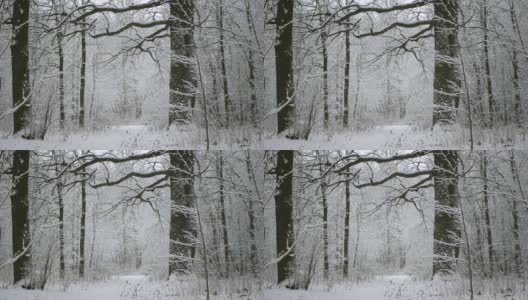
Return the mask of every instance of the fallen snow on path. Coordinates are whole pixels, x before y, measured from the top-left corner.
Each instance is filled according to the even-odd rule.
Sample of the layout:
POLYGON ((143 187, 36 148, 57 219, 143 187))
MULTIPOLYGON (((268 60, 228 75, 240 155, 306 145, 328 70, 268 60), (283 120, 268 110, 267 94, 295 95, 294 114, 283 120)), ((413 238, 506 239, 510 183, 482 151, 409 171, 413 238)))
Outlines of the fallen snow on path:
MULTIPOLYGON (((385 300, 390 299, 413 300, 454 300, 469 299, 467 283, 461 280, 437 281, 417 281, 406 275, 393 275, 379 276, 370 281, 356 283, 344 282, 327 284, 313 283, 309 290, 292 290, 285 288, 274 287, 259 289, 257 283, 245 280, 227 281, 212 281, 211 286, 211 299, 218 300, 236 299, 275 300, 385 300)), ((205 299, 205 287, 203 282, 192 278, 169 281, 153 281, 142 275, 130 275, 114 276, 110 280, 91 283, 75 283, 68 286, 58 285, 52 285, 44 291, 28 290, 17 288, 0 289, 0 300, 65 300, 69 299, 80 300, 121 300, 132 299, 136 300, 159 299, 163 300, 176 299, 205 299)), ((489 300, 493 299, 516 300, 528 299, 528 292, 525 284, 517 281, 498 280, 492 282, 483 282, 475 285, 475 300, 489 300)))
MULTIPOLYGON (((220 128, 211 128, 209 134, 209 148, 219 150, 240 149, 263 150, 274 150, 303 149, 307 150, 364 149, 404 149, 441 150, 445 149, 462 150, 467 150, 471 148, 471 135, 467 129, 457 129, 437 130, 421 129, 408 125, 385 125, 359 131, 355 130, 319 131, 313 132, 308 140, 292 140, 282 136, 277 136, 272 132, 262 132, 248 127, 220 128)), ((107 130, 91 131, 77 131, 68 133, 52 132, 48 134, 44 140, 27 140, 0 132, 0 149, 10 150, 23 149, 61 149, 68 150, 91 149, 166 149, 199 150, 206 149, 206 143, 207 137, 204 129, 195 127, 182 127, 169 130, 153 129, 145 125, 124 125, 111 127, 107 130)), ((473 135, 473 149, 491 150, 496 149, 509 149, 528 150, 528 141, 527 132, 515 128, 475 129, 473 135)))

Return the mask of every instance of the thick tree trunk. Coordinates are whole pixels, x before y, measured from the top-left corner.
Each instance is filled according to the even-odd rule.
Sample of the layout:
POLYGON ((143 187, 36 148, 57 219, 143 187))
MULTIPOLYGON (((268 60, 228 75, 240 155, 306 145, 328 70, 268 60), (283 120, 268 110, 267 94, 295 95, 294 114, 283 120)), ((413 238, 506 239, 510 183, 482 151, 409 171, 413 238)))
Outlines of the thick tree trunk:
MULTIPOLYGON (((83 173, 82 178, 81 187, 81 212, 80 227, 79 250, 79 278, 83 279, 85 272, 85 239, 86 227, 85 229, 86 223, 86 183, 84 174, 83 173)), ((82 172, 84 173, 85 171, 83 168, 82 172)))
POLYGON ((461 228, 459 214, 458 173, 458 162, 459 156, 457 151, 436 151, 434 154, 435 176, 434 174, 435 199, 434 242, 433 252, 434 256, 433 265, 433 275, 454 273, 456 268, 456 261, 459 255, 459 245, 461 232, 461 228))
POLYGON ((461 82, 459 68, 458 31, 458 17, 459 7, 458 0, 440 0, 435 2, 434 6, 435 12, 434 24, 435 40, 435 48, 436 52, 435 59, 434 84, 434 97, 433 102, 434 106, 433 119, 433 125, 446 125, 455 123, 456 119, 456 111, 459 106, 461 82))
POLYGON ((489 198, 488 184, 487 165, 488 165, 486 153, 484 152, 481 158, 481 175, 483 179, 483 195, 484 213, 486 229, 487 246, 490 272, 489 275, 493 277, 494 269, 494 256, 492 234, 490 221, 489 198))
POLYGON ((294 0, 279 0, 277 4, 277 15, 276 19, 277 29, 277 38, 275 46, 276 83, 277 103, 277 107, 279 111, 277 115, 278 127, 278 135, 284 132, 292 126, 295 111, 294 90, 293 55, 293 20, 294 0))
MULTIPOLYGON (((515 271, 518 276, 522 275, 523 270, 522 257, 522 253, 520 235, 520 231, 519 227, 520 221, 516 196, 512 200, 512 209, 511 213, 513 222, 514 254, 514 259, 515 271)), ((513 150, 510 150, 510 170, 511 168, 513 182, 515 183, 519 181, 518 172, 515 159, 515 154, 513 150)), ((520 192, 523 194, 521 188, 520 192)))
MULTIPOLYGON (((65 263, 64 254, 64 213, 63 190, 63 184, 62 177, 59 177, 56 186, 57 190, 58 204, 59 212, 59 272, 60 280, 64 278, 65 263)), ((59 175, 59 169, 57 166, 56 170, 56 175, 59 175)), ((55 163, 58 164, 58 160, 56 158, 55 163)))
MULTIPOLYGON (((327 279, 328 277, 329 266, 328 251, 328 215, 327 192, 327 183, 325 178, 323 177, 320 184, 322 200, 323 212, 323 262, 324 278, 327 279)), ((318 160, 320 166, 319 170, 320 176, 323 176, 322 162, 319 151, 317 153, 319 159, 318 160)))
POLYGON ((484 60, 484 64, 486 79, 486 86, 488 105, 488 115, 489 127, 494 127, 494 121, 495 107, 493 91, 491 75, 489 48, 489 40, 487 20, 488 18, 488 13, 487 0, 483 0, 482 9, 482 13, 481 20, 483 32, 483 40, 484 60))
POLYGON ((19 257, 13 264, 14 283, 17 283, 24 279, 30 273, 31 263, 30 234, 29 209, 29 168, 30 152, 26 150, 18 150, 14 152, 12 172, 13 176, 13 188, 11 192, 11 203, 12 235, 13 257, 19 257))
POLYGON ((229 90, 228 86, 227 73, 225 59, 225 44, 224 40, 225 40, 223 21, 224 17, 223 4, 223 0, 219 0, 218 11, 218 18, 219 34, 220 38, 219 40, 220 60, 221 72, 223 87, 224 104, 225 116, 225 126, 229 128, 230 122, 231 108, 229 90))
POLYGON ((347 175, 345 185, 345 218, 344 229, 343 246, 344 250, 343 261, 343 277, 348 279, 349 263, 349 240, 350 218, 350 181, 349 183, 350 176, 347 175))
POLYGON ((13 9, 12 22, 13 34, 11 48, 12 80, 12 87, 13 107, 17 108, 13 116, 14 125, 13 129, 14 134, 21 134, 26 138, 33 138, 30 126, 32 117, 31 114, 30 83, 28 39, 29 33, 29 24, 30 0, 20 0, 13 3, 13 9))
POLYGON ((195 5, 193 0, 170 0, 170 17, 169 21, 171 45, 170 74, 170 94, 169 125, 184 125, 190 123, 195 102, 196 85, 195 72, 195 63, 193 30, 194 14, 195 5))
POLYGON ((225 264, 225 276, 228 276, 230 271, 230 253, 226 221, 225 206, 224 187, 223 170, 223 166, 224 162, 223 161, 222 152, 218 152, 217 161, 217 175, 219 179, 219 190, 220 210, 221 224, 222 228, 223 244, 225 264))
POLYGON ((79 102, 79 128, 85 128, 85 96, 86 74, 86 33, 84 25, 81 32, 81 60, 80 79, 79 102))
POLYGON ((59 112, 60 128, 64 130, 65 122, 65 118, 64 95, 64 64, 63 41, 63 34, 60 28, 57 34, 58 51, 59 61, 59 112))
MULTIPOLYGON (((519 68, 519 53, 517 49, 517 40, 513 37, 512 58, 513 75, 514 99, 514 117, 515 123, 518 127, 522 127, 524 119, 523 110, 524 112, 521 96, 519 68)), ((514 32, 518 32, 517 23, 514 4, 512 0, 510 0, 510 16, 512 25, 514 32)))
POLYGON ((170 183, 171 203, 170 232, 169 269, 169 274, 187 274, 191 272, 192 264, 192 260, 194 256, 196 237, 196 225, 194 205, 193 179, 194 165, 194 152, 179 150, 169 152, 171 171, 170 183))
MULTIPOLYGON (((248 60, 249 78, 249 82, 251 93, 251 97, 250 108, 251 114, 250 118, 252 125, 256 128, 258 127, 259 115, 259 107, 258 103, 256 83, 255 68, 255 59, 256 51, 254 50, 255 46, 251 44, 252 45, 251 49, 248 49, 248 60)), ((257 47, 260 48, 258 44, 258 37, 255 30, 252 13, 251 6, 251 0, 245 0, 246 13, 246 17, 250 33, 255 33, 254 39, 256 40, 257 47)))
POLYGON ((346 56, 345 61, 344 90, 343 94, 344 98, 343 103, 343 127, 348 129, 349 119, 349 102, 350 80, 350 64, 351 54, 350 35, 349 26, 347 26, 345 36, 345 48, 346 56))
MULTIPOLYGON (((251 271, 256 278, 258 275, 258 254, 256 236, 255 214, 255 210, 253 205, 254 203, 253 199, 249 199, 248 204, 249 233, 250 237, 250 249, 251 271)), ((253 167, 251 162, 251 158, 250 151, 248 150, 244 152, 246 152, 246 165, 249 181, 255 183, 255 188, 258 196, 258 190, 256 184, 256 180, 255 180, 253 167)))
POLYGON ((290 150, 286 150, 277 152, 276 178, 277 190, 275 194, 276 235, 276 251, 277 257, 282 257, 277 264, 278 283, 285 281, 289 276, 291 266, 293 266, 294 254, 293 244, 294 240, 292 213, 293 213, 293 166, 294 152, 290 150))

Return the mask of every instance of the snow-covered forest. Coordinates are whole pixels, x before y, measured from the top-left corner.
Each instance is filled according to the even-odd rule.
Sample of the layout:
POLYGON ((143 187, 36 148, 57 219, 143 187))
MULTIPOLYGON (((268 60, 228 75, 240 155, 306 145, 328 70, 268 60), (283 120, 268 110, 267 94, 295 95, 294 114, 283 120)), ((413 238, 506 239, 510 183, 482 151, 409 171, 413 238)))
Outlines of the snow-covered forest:
POLYGON ((245 148, 256 150, 283 149, 329 149, 323 145, 332 143, 331 149, 505 149, 526 147, 528 60, 528 0, 273 0, 267 1, 231 0, 1 0, 0 5, 0 146, 4 149, 199 149, 203 150, 245 148))
POLYGON ((490 152, 452 151, 249 151, 130 151, 122 150, 34 151, 19 150, 0 152, 0 299, 336 299, 527 299, 528 223, 528 201, 525 194, 528 181, 528 152, 507 150, 490 152))
POLYGON ((271 299, 288 299, 528 300, 528 0, 0 0, 0 300, 271 299))

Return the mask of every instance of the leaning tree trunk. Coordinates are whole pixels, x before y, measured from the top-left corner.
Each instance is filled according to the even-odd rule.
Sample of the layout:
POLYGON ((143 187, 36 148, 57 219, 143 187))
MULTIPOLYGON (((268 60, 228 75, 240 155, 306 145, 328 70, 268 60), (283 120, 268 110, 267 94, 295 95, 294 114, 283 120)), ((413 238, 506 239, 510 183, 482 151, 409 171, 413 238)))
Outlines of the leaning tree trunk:
POLYGON ((458 162, 459 156, 457 151, 435 151, 434 156, 435 173, 434 177, 435 199, 434 242, 433 252, 434 256, 433 265, 433 275, 438 274, 447 274, 455 272, 456 264, 459 254, 459 242, 461 230, 459 215, 458 174, 458 162))
POLYGON ((456 119, 456 111, 459 106, 459 92, 461 85, 460 74, 458 65, 459 59, 459 53, 457 40, 458 34, 458 13, 459 7, 458 0, 439 0, 434 3, 435 15, 434 20, 435 48, 436 52, 435 59, 434 84, 434 94, 433 103, 434 107, 433 116, 433 125, 446 125, 455 123, 456 119))
POLYGON ((169 125, 184 125, 190 123, 195 103, 196 84, 195 73, 194 39, 193 34, 194 11, 195 7, 194 0, 170 0, 170 17, 169 21, 171 45, 170 72, 169 125))
POLYGON ((293 98, 294 92, 293 54, 293 18, 294 0, 279 0, 277 6, 277 15, 276 19, 277 31, 277 37, 275 47, 275 54, 277 107, 279 110, 277 114, 278 130, 278 135, 289 129, 292 125, 295 111, 295 102, 293 98))
POLYGON ((169 152, 171 173, 170 182, 171 204, 170 229, 169 275, 174 274, 187 274, 191 272, 192 264, 192 260, 194 256, 196 237, 196 225, 194 205, 195 202, 193 188, 194 156, 193 151, 187 151, 179 150, 169 152))
POLYGON ((30 235, 29 208, 29 173, 29 168, 30 152, 26 150, 18 150, 14 152, 12 172, 13 178, 13 188, 11 192, 12 236, 13 256, 17 258, 13 264, 14 283, 17 283, 24 279, 30 270, 31 264, 30 235))
POLYGON ((13 2, 13 13, 12 17, 13 33, 11 48, 12 82, 12 88, 13 106, 15 110, 13 119, 14 123, 13 134, 21 134, 26 138, 32 138, 31 129, 29 127, 31 123, 31 108, 30 85, 29 60, 29 49, 28 45, 29 27, 29 20, 30 0, 22 0, 13 2))
POLYGON ((293 166, 294 152, 290 150, 286 150, 277 152, 276 178, 277 190, 275 194, 276 235, 276 256, 280 258, 277 264, 277 268, 278 284, 288 279, 290 268, 293 264, 294 255, 293 244, 293 221, 292 217, 293 209, 293 166))

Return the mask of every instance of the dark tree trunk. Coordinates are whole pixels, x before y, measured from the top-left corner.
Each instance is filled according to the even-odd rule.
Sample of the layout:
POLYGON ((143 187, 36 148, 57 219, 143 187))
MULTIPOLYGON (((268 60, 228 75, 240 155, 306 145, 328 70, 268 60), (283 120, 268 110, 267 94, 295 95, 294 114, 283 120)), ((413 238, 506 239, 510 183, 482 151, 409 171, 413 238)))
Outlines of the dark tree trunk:
MULTIPOLYGON (((250 108, 251 114, 250 119, 252 124, 256 129, 258 126, 258 122, 259 118, 258 113, 259 108, 258 104, 256 84, 255 67, 255 51, 253 48, 254 47, 251 43, 253 49, 248 49, 248 60, 249 78, 249 82, 251 93, 251 97, 250 108)), ((251 0, 245 0, 246 12, 246 17, 249 29, 250 32, 254 32, 254 28, 253 24, 251 6, 251 0)), ((257 39, 256 33, 254 38, 257 39)))
POLYGON ((343 277, 348 279, 349 261, 349 238, 350 216, 350 185, 349 180, 350 178, 347 174, 346 178, 347 180, 345 184, 345 215, 344 232, 343 245, 344 249, 343 264, 343 277))
MULTIPOLYGON (((253 204, 254 203, 253 199, 248 199, 248 210, 249 228, 250 242, 251 244, 250 249, 251 271, 256 278, 258 275, 257 268, 258 270, 258 259, 257 255, 258 255, 256 236, 255 215, 255 210, 253 204)), ((255 189, 257 189, 254 173, 253 167, 251 161, 250 151, 246 151, 246 164, 249 180, 251 182, 255 182, 255 189)), ((256 191, 258 195, 258 190, 256 190, 256 191)))
POLYGON ((29 211, 29 168, 30 152, 26 150, 18 150, 14 152, 12 173, 13 175, 13 188, 11 194, 12 236, 13 256, 16 257, 20 256, 13 264, 14 283, 17 283, 24 279, 29 274, 31 265, 30 234, 29 211))
POLYGON ((276 176, 277 190, 275 194, 276 235, 276 252, 278 257, 284 256, 277 263, 278 284, 284 281, 289 277, 290 268, 293 264, 294 255, 293 244, 294 239, 293 232, 293 222, 292 218, 293 208, 293 166, 294 152, 290 150, 278 151, 277 155, 276 176))
POLYGON ((194 256, 196 235, 196 225, 194 205, 193 177, 194 167, 194 152, 179 150, 169 152, 171 171, 170 183, 171 203, 170 232, 170 245, 169 274, 187 274, 191 272, 192 264, 192 260, 194 256))
POLYGON ((350 80, 350 64, 351 54, 350 35, 349 26, 347 26, 345 34, 345 50, 346 54, 345 63, 345 71, 344 90, 343 94, 344 98, 343 103, 343 127, 348 129, 349 121, 349 102, 350 80))
MULTIPOLYGON (((327 279, 328 277, 329 266, 328 253, 328 215, 327 192, 327 183, 324 177, 323 177, 320 184, 322 200, 323 212, 323 262, 324 278, 327 279)), ((319 161, 320 167, 319 171, 321 176, 323 176, 322 162, 320 158, 320 154, 318 150, 319 161)))
POLYGON ((230 98, 228 86, 227 73, 225 59, 225 44, 224 39, 225 41, 223 21, 224 17, 223 6, 223 0, 219 0, 218 13, 218 21, 220 40, 219 38, 220 61, 222 81, 223 85, 223 89, 225 116, 225 126, 229 128, 230 122, 230 116, 232 112, 231 109, 230 98))
MULTIPOLYGON (((60 280, 64 278, 65 263, 64 256, 64 214, 63 191, 63 186, 62 177, 60 177, 57 182, 56 189, 57 187, 57 192, 59 212, 59 272, 60 280)), ((58 177, 60 170, 59 169, 58 166, 55 171, 58 177)), ((58 160, 55 160, 55 163, 58 164, 58 160)))
POLYGON ((459 7, 458 0, 440 0, 435 2, 434 6, 435 12, 434 22, 435 44, 436 53, 435 58, 434 85, 434 97, 433 102, 434 106, 433 121, 433 125, 446 125, 455 123, 456 119, 456 109, 458 109, 460 97, 459 95, 461 84, 459 68, 458 29, 458 17, 459 7))
POLYGON ((284 132, 292 126, 295 110, 295 102, 293 98, 294 90, 293 55, 293 20, 294 0, 279 0, 277 4, 277 14, 276 18, 277 30, 277 38, 275 46, 276 83, 277 103, 279 110, 277 115, 278 127, 278 135, 284 132))
MULTIPOLYGON (((79 251, 79 278, 83 278, 85 273, 85 236, 86 228, 85 230, 86 222, 86 183, 84 174, 83 173, 82 178, 81 187, 81 211, 80 228, 79 251)), ((84 173, 84 169, 81 171, 84 173)))
POLYGON ((193 0, 170 0, 170 17, 169 21, 171 45, 170 74, 170 94, 169 125, 185 125, 191 122, 192 113, 195 103, 196 84, 195 73, 193 26, 195 5, 193 0))
POLYGON ((481 158, 481 175, 483 179, 483 195, 484 213, 486 229, 487 246, 490 272, 489 275, 493 277, 494 269, 494 256, 491 226, 490 222, 491 222, 490 216, 489 203, 488 179, 487 170, 487 165, 488 165, 486 153, 484 152, 481 158))
POLYGON ((487 0, 483 0, 482 9, 482 13, 481 20, 483 32, 483 39, 484 61, 484 65, 486 76, 486 89, 487 93, 489 122, 488 126, 493 128, 494 122, 495 106, 494 99, 492 83, 491 74, 489 48, 489 40, 487 20, 488 18, 488 13, 487 0))
MULTIPOLYGON (((520 231, 519 227, 520 221, 516 196, 512 200, 512 209, 511 213, 513 222, 514 254, 514 259, 515 271, 518 276, 520 276, 524 270, 523 271, 522 257, 522 253, 520 235, 520 231)), ((512 174, 512 178, 514 182, 519 182, 518 173, 516 164, 514 151, 510 149, 510 167, 512 174)))
MULTIPOLYGON (((517 42, 515 38, 513 38, 512 57, 513 76, 514 98, 514 116, 515 124, 520 128, 522 127, 524 115, 523 114, 523 106, 521 96, 519 69, 519 53, 517 49, 517 42)), ((514 32, 518 31, 514 4, 512 0, 510 0, 510 16, 512 25, 514 32)))
POLYGON ((436 151, 434 154, 435 176, 434 174, 435 198, 434 243, 433 251, 434 256, 433 265, 433 275, 454 273, 456 268, 456 263, 459 253, 459 241, 461 233, 461 228, 459 215, 458 174, 458 162, 459 156, 457 151, 436 151))
POLYGON ((86 74, 86 33, 84 25, 81 32, 81 59, 80 80, 79 103, 79 128, 85 128, 85 96, 86 74))
POLYGON ((30 0, 19 0, 13 2, 13 13, 12 17, 13 33, 11 49, 12 79, 12 87, 13 107, 18 108, 14 113, 13 122, 14 120, 14 134, 21 134, 26 138, 33 138, 30 127, 31 121, 31 111, 30 86, 29 59, 28 37, 29 35, 29 22, 30 0))
POLYGON ((64 64, 63 41, 63 34, 60 28, 57 34, 58 51, 59 61, 59 106, 60 128, 64 129, 65 124, 65 120, 64 97, 64 64))
POLYGON ((224 189, 223 168, 223 163, 224 165, 222 154, 224 152, 218 152, 217 161, 217 175, 219 179, 219 191, 220 209, 220 213, 222 229, 224 255, 225 263, 225 276, 228 276, 230 271, 230 253, 228 237, 225 209, 224 189))

